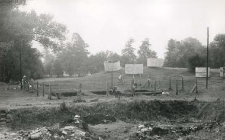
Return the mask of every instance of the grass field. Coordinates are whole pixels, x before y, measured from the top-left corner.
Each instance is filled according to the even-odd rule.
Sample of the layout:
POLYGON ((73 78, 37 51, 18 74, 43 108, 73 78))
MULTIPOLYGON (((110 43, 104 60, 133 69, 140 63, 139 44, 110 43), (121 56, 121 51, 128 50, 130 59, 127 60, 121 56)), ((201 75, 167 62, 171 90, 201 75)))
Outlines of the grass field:
MULTIPOLYGON (((195 84, 195 78, 194 74, 187 71, 187 69, 177 68, 144 68, 144 74, 140 76, 135 74, 135 80, 139 85, 141 82, 141 86, 138 86, 139 89, 143 89, 154 90, 155 82, 157 91, 161 91, 162 90, 167 91, 171 94, 168 96, 147 96, 147 99, 164 99, 162 100, 171 99, 192 99, 196 97, 200 100, 216 100, 217 98, 224 99, 225 97, 225 80, 219 77, 219 70, 212 70, 211 77, 209 81, 209 87, 207 91, 205 88, 205 78, 198 79, 198 87, 199 93, 189 93, 195 84), (180 76, 182 76, 184 80, 184 91, 179 91, 178 95, 175 94, 176 84, 176 80, 178 80, 178 88, 181 89, 181 80, 180 76), (146 84, 148 77, 150 77, 150 87, 146 88, 142 87, 146 84), (169 77, 171 77, 171 85, 173 90, 168 91, 169 85, 169 77)), ((49 93, 48 86, 50 84, 53 91, 61 93, 66 92, 75 92, 79 90, 80 82, 82 85, 82 91, 91 96, 83 96, 88 99, 97 98, 102 98, 102 100, 112 100, 115 98, 111 96, 109 97, 103 95, 101 96, 90 93, 90 91, 106 91, 106 83, 107 81, 110 89, 112 82, 112 73, 103 72, 99 73, 83 77, 78 77, 68 78, 70 77, 62 78, 50 78, 42 79, 38 80, 39 84, 39 98, 35 90, 32 94, 32 92, 17 90, 5 90, 8 86, 4 84, 0 86, 0 103, 1 107, 5 106, 12 107, 26 106, 41 105, 55 104, 60 103, 64 100, 72 100, 77 97, 65 97, 61 100, 56 100, 56 99, 49 101, 47 98, 47 94, 49 93), (45 86, 45 97, 42 96, 43 86, 42 86, 44 82, 45 86)), ((132 75, 125 75, 123 84, 118 83, 118 77, 121 73, 125 74, 123 69, 113 73, 113 86, 117 86, 120 91, 124 93, 131 88, 132 75)), ((139 96, 135 98, 142 98, 142 96, 139 96)), ((143 95, 143 98, 146 99, 146 96, 143 95)), ((132 94, 128 92, 127 94, 132 94)))
MULTIPOLYGON (((123 84, 118 83, 118 78, 121 73, 124 74, 124 70, 118 71, 113 73, 113 86, 117 86, 119 91, 124 95, 119 100, 112 95, 106 96, 108 95, 93 94, 94 91, 106 91, 106 83, 107 81, 110 88, 112 84, 112 73, 103 72, 83 77, 48 78, 37 80, 39 84, 39 96, 37 96, 37 91, 32 92, 21 90, 14 90, 15 85, 10 86, 11 90, 5 90, 10 87, 7 84, 1 83, 0 88, 0 105, 1 109, 11 110, 12 115, 17 119, 12 121, 11 126, 12 128, 21 129, 33 128, 44 125, 52 125, 58 121, 63 121, 63 119, 67 119, 73 114, 78 112, 82 115, 92 114, 97 113, 110 114, 118 119, 115 123, 107 124, 100 124, 89 127, 97 134, 103 135, 108 134, 110 138, 117 137, 117 139, 122 139, 127 138, 128 134, 124 134, 124 131, 129 131, 129 136, 138 130, 134 129, 138 123, 143 123, 142 117, 146 115, 146 120, 143 121, 151 120, 147 114, 151 115, 157 123, 163 123, 167 126, 168 121, 173 121, 166 116, 167 112, 174 119, 175 114, 180 114, 182 118, 191 117, 198 118, 200 115, 200 119, 207 118, 214 120, 219 120, 223 123, 224 111, 217 102, 218 100, 223 103, 225 98, 225 79, 219 78, 219 70, 217 69, 212 70, 208 89, 205 88, 205 78, 198 78, 198 93, 190 93, 196 81, 194 74, 187 71, 187 69, 175 68, 144 68, 144 75, 135 75, 135 82, 139 84, 138 89, 153 91, 156 85, 156 91, 165 91, 169 92, 169 95, 144 95, 138 94, 132 98, 130 90, 133 75, 125 75, 123 84), (54 96, 52 100, 47 99, 49 91, 49 83, 54 92, 63 93, 76 93, 79 89, 80 82, 82 85, 82 92, 81 99, 86 102, 77 103, 79 96, 69 96, 58 99, 54 96), (72 113, 58 111, 53 108, 58 108, 64 101, 69 108, 70 108, 72 113), (189 103, 190 104, 197 109, 190 113, 189 103), (148 79, 150 79, 150 87, 144 87, 148 79), (179 93, 176 96, 176 80, 178 84, 179 93), (181 90, 182 85, 181 78, 183 76, 184 84, 184 90, 181 90), (171 78, 171 82, 172 90, 169 90, 169 78, 171 78), (45 86, 45 93, 43 97, 43 82, 45 86), (196 98, 200 103, 191 102, 196 98), (38 117, 44 118, 45 121, 41 121, 38 117), (174 103, 174 99, 182 102, 174 103), (160 115, 162 120, 157 120, 160 115), (136 115, 140 113, 144 113, 141 115, 136 115), (184 110, 187 114, 183 114, 184 110), (174 115, 174 108, 176 110, 174 115), (151 111, 155 112, 153 115, 151 111), (164 119, 166 119, 166 124, 164 119)), ((207 136, 208 140, 213 138, 210 136, 217 136, 213 133, 207 136)), ((198 133, 198 137, 202 137, 206 133, 198 133)))

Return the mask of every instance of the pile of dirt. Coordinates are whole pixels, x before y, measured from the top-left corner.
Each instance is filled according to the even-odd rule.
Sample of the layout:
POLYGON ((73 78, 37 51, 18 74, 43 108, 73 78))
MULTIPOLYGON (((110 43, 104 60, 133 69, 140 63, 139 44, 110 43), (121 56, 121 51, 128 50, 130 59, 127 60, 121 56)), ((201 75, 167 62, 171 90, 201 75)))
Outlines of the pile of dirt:
POLYGON ((222 124, 225 120, 225 102, 223 101, 211 102, 211 103, 196 101, 180 101, 176 100, 170 101, 161 101, 155 100, 151 101, 141 100, 136 101, 124 102, 97 102, 90 105, 80 104, 81 105, 68 106, 66 105, 55 108, 36 108, 38 107, 30 108, 16 109, 9 111, 12 117, 11 126, 17 128, 35 125, 41 126, 46 124, 51 125, 57 122, 63 121, 69 118, 75 114, 79 114, 84 117, 89 124, 97 124, 109 122, 113 122, 117 120, 121 120, 126 122, 141 121, 160 121, 175 122, 179 120, 185 120, 189 121, 189 118, 195 118, 201 120, 210 121, 214 121, 222 124))
POLYGON ((106 91, 91 91, 91 93, 99 95, 106 95, 106 91))
POLYGON ((142 139, 149 139, 153 140, 164 139, 187 139, 193 135, 191 134, 195 134, 198 132, 211 132, 215 131, 220 132, 221 126, 220 126, 214 122, 210 122, 192 123, 185 123, 167 124, 161 124, 158 122, 154 124, 150 123, 149 123, 138 125, 137 128, 136 132, 131 135, 131 140, 142 139))
POLYGON ((100 124, 109 123, 117 121, 116 120, 116 118, 112 116, 100 114, 91 114, 93 115, 89 115, 85 117, 84 116, 84 121, 89 124, 95 125, 100 124))
POLYGON ((62 94, 61 92, 62 96, 67 97, 73 96, 77 96, 77 92, 62 92, 62 94))
POLYGON ((0 86, 5 86, 9 84, 2 82, 1 83, 0 81, 0 86))
POLYGON ((222 101, 218 99, 214 102, 209 102, 201 103, 200 107, 199 105, 199 110, 197 116, 197 118, 208 121, 208 120, 215 121, 219 123, 221 123, 225 122, 225 101, 222 101))
POLYGON ((93 140, 99 140, 99 136, 97 136, 94 134, 90 132, 85 131, 75 126, 64 126, 66 127, 59 128, 49 127, 45 127, 37 128, 33 130, 25 131, 22 130, 17 132, 8 132, 4 133, 3 137, 0 137, 1 138, 2 138, 5 140, 27 140, 75 140, 73 139, 86 140, 88 139, 93 140))

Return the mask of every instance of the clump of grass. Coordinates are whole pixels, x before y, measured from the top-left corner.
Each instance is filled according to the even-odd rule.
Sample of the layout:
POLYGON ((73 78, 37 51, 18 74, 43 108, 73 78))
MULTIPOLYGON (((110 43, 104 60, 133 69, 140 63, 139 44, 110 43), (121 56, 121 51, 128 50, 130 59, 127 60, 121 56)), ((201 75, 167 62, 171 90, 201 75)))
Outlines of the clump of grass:
POLYGON ((82 99, 80 97, 78 98, 73 99, 73 103, 77 103, 86 102, 86 101, 82 99))
POLYGON ((65 102, 63 101, 60 105, 59 107, 60 111, 68 111, 68 107, 67 107, 65 102))

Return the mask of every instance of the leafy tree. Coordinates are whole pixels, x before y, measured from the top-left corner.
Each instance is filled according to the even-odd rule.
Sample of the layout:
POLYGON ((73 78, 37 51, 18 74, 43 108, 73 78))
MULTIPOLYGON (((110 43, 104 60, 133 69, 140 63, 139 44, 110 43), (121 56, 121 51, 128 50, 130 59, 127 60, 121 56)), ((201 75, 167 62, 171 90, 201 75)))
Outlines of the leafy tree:
POLYGON ((31 41, 35 40, 39 42, 46 47, 52 48, 54 52, 58 50, 58 44, 62 42, 65 38, 66 31, 66 27, 63 25, 53 21, 52 16, 41 14, 39 17, 34 11, 30 12, 24 12, 20 11, 12 3, 8 3, 3 6, 1 5, 0 19, 1 17, 0 26, 0 49, 2 53, 0 57, 4 57, 6 59, 0 59, 0 81, 4 81, 6 82, 11 79, 16 80, 20 79, 19 72, 20 67, 19 62, 20 64, 19 58, 19 54, 22 54, 22 64, 23 68, 22 70, 23 74, 27 74, 31 76, 35 76, 36 78, 40 77, 43 73, 43 69, 42 63, 40 60, 40 56, 39 52, 35 49, 31 48, 32 44, 31 41), (37 66, 40 66, 40 68, 33 69, 37 66), (31 62, 32 58, 36 60, 31 62), (34 68, 29 66, 34 65, 34 68))
POLYGON ((108 60, 115 61, 120 61, 121 56, 120 55, 116 53, 110 52, 107 58, 108 60))
POLYGON ((210 42, 209 50, 210 54, 209 57, 210 55, 209 59, 210 57, 211 66, 215 68, 224 67, 225 65, 225 60, 224 56, 225 52, 225 34, 219 34, 217 35, 216 35, 213 42, 211 44, 210 42))
POLYGON ((172 39, 169 40, 166 55, 164 65, 170 67, 188 67, 188 60, 191 56, 192 57, 197 54, 201 54, 204 49, 204 48, 200 42, 197 39, 193 38, 187 38, 181 41, 177 41, 172 39))
POLYGON ((179 59, 177 59, 177 55, 179 52, 179 48, 181 47, 181 43, 178 41, 171 39, 168 41, 166 56, 165 57, 164 65, 170 67, 176 67, 178 64, 179 59))
POLYGON ((59 77, 63 77, 63 69, 62 64, 59 59, 56 59, 53 64, 53 68, 54 74, 58 75, 56 76, 59 77))
POLYGON ((141 45, 138 51, 138 56, 139 54, 137 61, 139 63, 145 64, 143 65, 146 66, 147 66, 147 58, 157 58, 157 54, 156 52, 151 50, 150 48, 151 44, 149 43, 149 39, 147 38, 144 40, 143 40, 141 45))
POLYGON ((55 56, 54 58, 53 54, 51 54, 49 50, 46 48, 45 47, 44 58, 44 66, 45 74, 50 75, 48 76, 52 76, 54 68, 53 69, 53 64, 55 60, 55 56))
POLYGON ((134 52, 135 50, 136 49, 132 47, 132 45, 134 41, 132 38, 130 39, 126 42, 125 48, 122 50, 121 62, 123 66, 126 64, 128 64, 135 63, 136 59, 136 56, 134 52))
POLYGON ((91 55, 89 58, 89 59, 91 63, 91 67, 93 70, 91 71, 97 71, 95 72, 103 71, 104 69, 104 62, 107 61, 108 57, 109 57, 110 53, 109 51, 102 51, 95 54, 96 55, 91 55))
POLYGON ((195 67, 201 67, 205 66, 206 61, 205 61, 204 57, 199 55, 200 54, 196 54, 194 55, 190 57, 189 56, 188 63, 188 67, 189 71, 194 72, 195 72, 195 67))
POLYGON ((59 55, 60 56, 58 56, 61 62, 63 67, 65 68, 65 72, 67 72, 71 77, 73 74, 77 74, 79 75, 81 71, 80 70, 80 69, 84 63, 88 59, 88 55, 89 53, 87 49, 88 46, 82 38, 78 33, 74 33, 70 42, 66 44, 66 49, 65 47, 59 55))

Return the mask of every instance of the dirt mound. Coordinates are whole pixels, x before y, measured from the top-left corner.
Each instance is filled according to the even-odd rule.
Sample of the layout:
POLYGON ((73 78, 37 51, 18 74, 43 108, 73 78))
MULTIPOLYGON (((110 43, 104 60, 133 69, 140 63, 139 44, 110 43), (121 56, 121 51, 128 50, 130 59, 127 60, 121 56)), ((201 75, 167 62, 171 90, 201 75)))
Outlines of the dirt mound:
POLYGON ((201 103, 201 106, 199 106, 199 110, 197 116, 197 118, 208 121, 208 120, 215 121, 219 123, 221 123, 225 121, 225 101, 217 100, 215 102, 201 103))
POLYGON ((0 86, 4 86, 8 84, 7 83, 1 82, 0 81, 0 86))
POLYGON ((108 123, 117 121, 115 120, 117 119, 113 117, 108 115, 98 114, 92 114, 94 115, 89 115, 83 118, 86 123, 94 125, 108 123))

